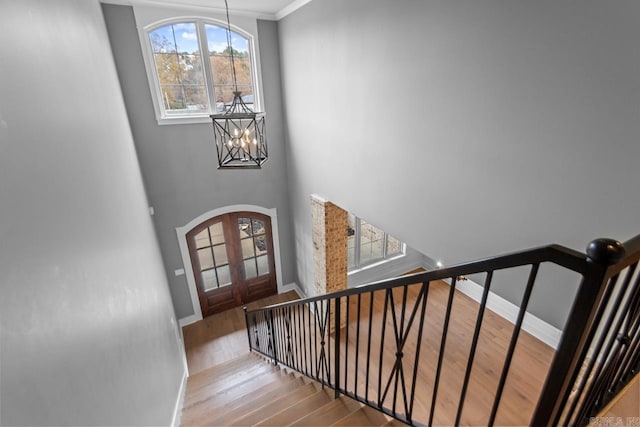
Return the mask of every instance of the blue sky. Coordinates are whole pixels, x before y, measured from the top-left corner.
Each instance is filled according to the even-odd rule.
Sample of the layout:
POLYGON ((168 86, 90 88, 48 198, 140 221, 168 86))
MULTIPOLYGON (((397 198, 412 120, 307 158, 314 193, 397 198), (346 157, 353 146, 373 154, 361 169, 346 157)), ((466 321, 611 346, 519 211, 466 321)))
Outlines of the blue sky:
MULTIPOLYGON (((178 52, 187 52, 192 53, 198 50, 197 32, 195 23, 181 23, 177 24, 171 24, 157 29, 151 32, 151 35, 157 34, 167 39, 173 45, 175 33, 175 43, 178 52)), ((226 28, 206 24, 205 26, 209 51, 214 51, 219 52, 223 50, 227 47, 226 28)), ((232 45, 235 50, 243 52, 248 50, 248 41, 238 34, 232 31, 232 45)))

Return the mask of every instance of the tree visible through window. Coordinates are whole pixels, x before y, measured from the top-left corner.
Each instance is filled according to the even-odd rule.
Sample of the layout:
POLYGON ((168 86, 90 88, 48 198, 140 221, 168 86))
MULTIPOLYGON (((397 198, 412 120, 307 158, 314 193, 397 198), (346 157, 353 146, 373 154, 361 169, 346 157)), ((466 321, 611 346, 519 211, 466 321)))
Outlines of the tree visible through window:
MULTIPOLYGON (((233 72, 230 59, 231 51, 227 43, 227 28, 200 20, 195 20, 190 22, 176 22, 158 27, 148 31, 154 65, 158 106, 164 118, 177 116, 206 115, 225 111, 233 99, 233 72)), ((242 92, 243 101, 251 108, 254 103, 254 90, 250 41, 247 37, 232 31, 231 36, 236 78, 238 90, 242 92)))
POLYGON ((348 226, 347 230, 348 236, 348 269, 353 270, 400 255, 404 253, 404 244, 396 238, 386 233, 382 230, 370 224, 364 220, 353 215, 349 215, 348 226))

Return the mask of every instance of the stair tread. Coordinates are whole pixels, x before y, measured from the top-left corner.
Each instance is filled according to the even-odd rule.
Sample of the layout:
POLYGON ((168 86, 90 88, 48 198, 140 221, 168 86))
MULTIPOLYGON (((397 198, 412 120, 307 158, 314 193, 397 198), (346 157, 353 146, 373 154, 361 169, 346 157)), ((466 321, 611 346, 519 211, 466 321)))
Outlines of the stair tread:
POLYGON ((212 379, 208 384, 197 387, 190 387, 188 381, 185 396, 185 405, 190 405, 201 400, 207 396, 211 396, 243 383, 249 381, 266 376, 276 376, 281 374, 281 368, 267 365, 266 367, 259 369, 248 369, 243 372, 228 376, 212 379))
POLYGON ((286 375, 286 372, 278 368, 273 369, 272 368, 262 371, 255 371, 253 375, 245 376, 247 375, 237 376, 236 381, 225 379, 219 382, 214 381, 207 386, 201 387, 195 390, 190 390, 185 393, 184 407, 189 407, 218 395, 226 394, 241 386, 248 387, 248 390, 255 390, 259 386, 263 385, 273 379, 286 375))
POLYGON ((279 426, 288 425, 293 422, 316 410, 332 400, 333 390, 327 389, 317 391, 317 392, 305 398, 264 420, 255 425, 263 427, 270 426, 279 426))
POLYGON ((363 406, 358 410, 337 421, 333 426, 381 426, 385 424, 390 420, 382 413, 374 409, 367 406, 363 406))
POLYGON ((274 396, 281 396, 309 382, 304 378, 290 374, 290 381, 282 383, 275 381, 257 391, 255 395, 250 399, 243 395, 232 401, 224 405, 224 413, 221 414, 216 411, 206 413, 195 419, 194 425, 202 425, 225 426, 242 416, 258 407, 273 401, 274 396))
POLYGON ((187 392, 207 385, 214 381, 218 381, 247 371, 253 369, 267 369, 271 366, 249 352, 249 355, 242 356, 238 359, 233 359, 220 365, 217 365, 189 376, 187 387, 187 392))
POLYGON ((257 408, 232 422, 228 425, 235 426, 242 426, 253 425, 296 403, 301 399, 312 394, 320 390, 320 387, 314 383, 309 383, 273 400, 269 403, 257 408))
POLYGON ((326 404, 320 408, 297 420, 290 425, 295 426, 325 426, 330 425, 355 411, 359 410, 362 406, 359 402, 344 396, 343 396, 326 404))
POLYGON ((385 424, 383 425, 386 427, 404 427, 408 425, 396 419, 393 418, 390 420, 385 424))

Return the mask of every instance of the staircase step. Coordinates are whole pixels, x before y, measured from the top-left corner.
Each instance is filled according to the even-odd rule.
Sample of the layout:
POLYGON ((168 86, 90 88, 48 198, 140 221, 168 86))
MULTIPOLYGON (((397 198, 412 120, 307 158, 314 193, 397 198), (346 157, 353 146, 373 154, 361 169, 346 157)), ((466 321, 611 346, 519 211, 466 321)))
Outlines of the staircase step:
POLYGON ((217 382, 225 378, 233 377, 239 373, 242 373, 252 369, 264 369, 270 366, 268 363, 264 363, 261 359, 251 353, 240 357, 219 365, 217 365, 189 376, 187 387, 187 392, 209 385, 213 382, 217 382))
POLYGON ((405 427, 408 425, 396 419, 393 418, 385 424, 384 423, 384 427, 405 427))
POLYGON ((273 400, 269 403, 253 410, 253 411, 235 420, 228 425, 235 426, 244 426, 253 425, 287 408, 300 400, 313 394, 322 389, 320 386, 314 383, 309 383, 273 400))
POLYGON ((248 396, 242 396, 224 405, 224 410, 222 414, 218 411, 208 412, 195 419, 190 425, 224 426, 228 425, 235 420, 254 410, 258 407, 263 406, 274 400, 274 396, 282 396, 297 388, 309 383, 310 380, 300 377, 296 377, 291 373, 291 380, 284 383, 274 382, 260 389, 249 399, 248 396))
POLYGON ((262 421, 256 424, 256 426, 266 427, 267 426, 283 426, 288 425, 293 422, 316 410, 326 404, 332 401, 334 391, 330 389, 325 389, 317 392, 262 421))
POLYGON ((333 426, 381 426, 387 423, 389 420, 384 414, 374 409, 367 406, 363 406, 358 410, 337 421, 333 426))
POLYGON ((343 396, 326 404, 320 408, 297 420, 290 425, 295 426, 327 426, 332 424, 352 413, 360 409, 363 406, 358 402, 350 398, 343 396))
POLYGON ((246 371, 222 377, 211 381, 210 383, 197 388, 193 387, 189 387, 189 381, 187 384, 187 389, 185 395, 185 406, 189 406, 208 397, 219 393, 236 386, 245 382, 254 380, 258 378, 281 375, 281 368, 266 364, 262 366, 258 366, 254 368, 247 368, 246 371))
POLYGON ((249 390, 256 390, 250 385, 263 385, 283 375, 286 375, 286 372, 277 367, 267 366, 265 370, 251 371, 253 375, 239 375, 236 377, 226 378, 219 381, 215 381, 208 385, 199 388, 195 390, 188 390, 185 395, 184 407, 189 407, 202 401, 209 399, 214 396, 225 393, 246 383, 250 383, 249 390))
POLYGON ((202 400, 187 406, 183 406, 183 412, 182 425, 195 425, 194 420, 206 415, 216 414, 216 412, 221 410, 229 403, 258 391, 263 387, 272 386, 272 383, 283 384, 290 381, 295 378, 294 374, 283 371, 275 374, 264 375, 230 388, 222 392, 207 397, 202 400))

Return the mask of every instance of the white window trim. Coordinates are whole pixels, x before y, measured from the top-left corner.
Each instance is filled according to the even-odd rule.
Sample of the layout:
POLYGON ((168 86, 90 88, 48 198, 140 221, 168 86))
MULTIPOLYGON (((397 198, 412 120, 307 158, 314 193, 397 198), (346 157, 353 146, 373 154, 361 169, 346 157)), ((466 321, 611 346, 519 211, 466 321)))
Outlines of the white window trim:
MULTIPOLYGON (((175 22, 196 21, 202 21, 227 28, 226 16, 216 10, 209 10, 201 8, 195 9, 141 5, 134 5, 134 11, 143 58, 157 122, 161 125, 199 123, 211 124, 210 112, 186 115, 165 115, 162 106, 161 93, 151 46, 148 33, 152 29, 175 22)), ((257 25, 257 21, 254 17, 240 16, 230 16, 231 30, 247 38, 251 57, 254 99, 254 104, 256 111, 265 111, 263 99, 262 82, 257 25)), ((204 66, 205 72, 211 67, 204 66)), ((205 41, 201 40, 201 44, 205 41)))

